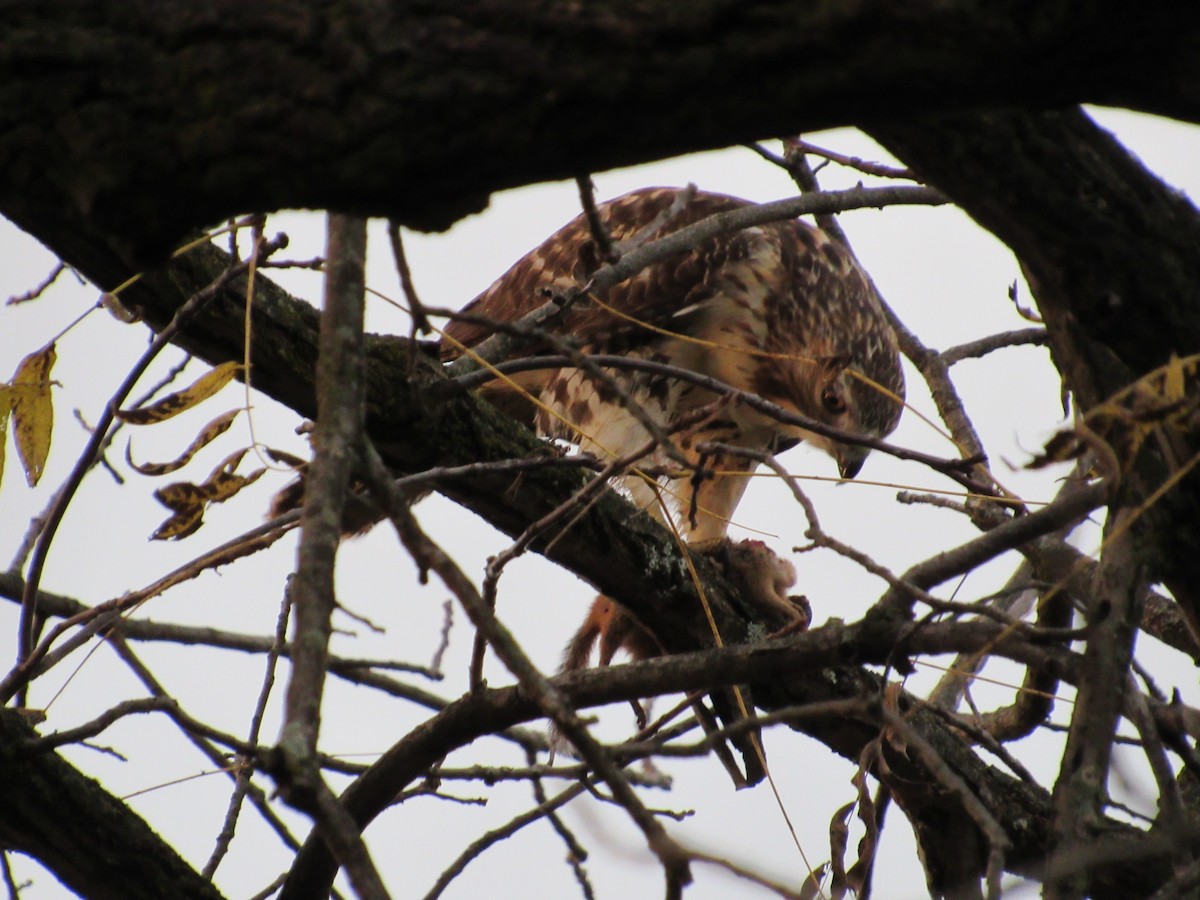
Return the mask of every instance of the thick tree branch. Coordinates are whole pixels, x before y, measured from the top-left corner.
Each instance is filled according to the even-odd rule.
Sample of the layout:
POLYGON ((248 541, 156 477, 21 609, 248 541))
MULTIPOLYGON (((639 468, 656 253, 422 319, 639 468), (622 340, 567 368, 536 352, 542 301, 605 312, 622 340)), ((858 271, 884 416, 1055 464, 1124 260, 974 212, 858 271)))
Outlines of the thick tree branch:
POLYGON ((155 900, 166 897, 218 900, 221 896, 214 886, 191 868, 178 854, 129 808, 53 752, 29 753, 23 745, 37 737, 17 710, 0 710, 0 845, 26 853, 40 860, 65 884, 80 895, 101 900, 155 900))
POLYGON ((880 0, 843 4, 746 4, 738 0, 713 0, 681 6, 674 0, 616 0, 603 4, 462 0, 450 12, 410 3, 266 1, 178 5, 154 0, 47 0, 38 4, 0 1, 0 212, 50 243, 102 285, 112 286, 114 256, 128 266, 161 254, 184 232, 234 213, 292 207, 332 208, 439 227, 483 206, 493 190, 882 116, 910 117, 923 111, 1022 105, 1054 108, 1088 100, 1200 121, 1200 9, 1186 0, 1156 3, 1132 14, 1115 0, 1041 2, 1034 11, 1018 0, 901 4, 880 0))
MULTIPOLYGON (((1023 264, 1045 320, 1053 358, 1080 408, 1087 411, 1177 355, 1186 356, 1200 348, 1200 215, 1186 197, 1161 182, 1121 145, 1078 110, 1049 113, 1014 112, 937 117, 904 124, 874 124, 867 130, 929 181, 946 191, 978 222, 1010 246, 1023 264)), ((1149 567, 1152 581, 1165 581, 1196 627, 1200 622, 1200 586, 1193 563, 1194 548, 1200 544, 1200 473, 1195 468, 1133 525, 1139 552, 1149 567)), ((1147 499, 1200 450, 1200 433, 1163 426, 1160 436, 1142 452, 1131 475, 1139 499, 1147 499)))

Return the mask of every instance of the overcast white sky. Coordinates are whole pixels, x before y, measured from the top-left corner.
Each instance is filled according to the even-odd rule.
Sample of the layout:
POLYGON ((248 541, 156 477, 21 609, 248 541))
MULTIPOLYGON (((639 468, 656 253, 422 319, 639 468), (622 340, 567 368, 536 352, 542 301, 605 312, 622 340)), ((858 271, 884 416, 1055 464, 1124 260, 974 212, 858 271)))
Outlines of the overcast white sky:
MULTIPOLYGON (((157 484, 128 471, 121 458, 129 440, 136 460, 171 458, 211 418, 242 403, 241 389, 232 387, 169 426, 123 431, 109 457, 130 482, 119 488, 105 472, 94 471, 75 500, 51 551, 42 587, 93 603, 119 596, 257 523, 284 475, 274 473, 224 507, 213 508, 199 534, 175 545, 146 541, 165 513, 148 495, 157 484)), ((1018 268, 1010 253, 955 209, 895 209, 846 213, 842 224, 887 301, 928 346, 939 348, 1025 325, 1006 296, 1018 268)), ((119 748, 129 761, 75 747, 66 755, 119 795, 145 791, 130 802, 197 867, 207 858, 224 813, 230 783, 219 774, 173 783, 209 770, 209 764, 159 715, 119 723, 97 742, 119 748)), ((146 345, 146 331, 95 312, 58 341, 55 442, 41 487, 26 488, 11 448, 0 495, 0 565, 7 566, 31 518, 45 506, 87 439, 72 413, 94 422, 113 389, 146 345)), ((535 186, 495 196, 490 208, 441 235, 405 236, 418 291, 427 305, 459 308, 579 209, 573 183, 535 186)), ((1019 469, 1062 420, 1058 387, 1046 350, 1020 347, 956 366, 955 379, 1002 479, 1029 500, 1048 499, 1057 474, 1019 469)), ((443 588, 419 586, 393 535, 383 528, 345 547, 339 559, 339 599, 387 631, 382 636, 341 614, 335 649, 347 655, 428 663, 442 624, 443 588)), ((874 455, 854 485, 807 484, 826 529, 897 571, 973 533, 952 511, 898 505, 894 484, 945 489, 953 486, 916 467, 874 455)), ((735 793, 715 760, 664 763, 676 791, 648 796, 649 804, 696 813, 671 829, 684 841, 796 885, 805 871, 768 786, 735 793)), ((458 797, 487 797, 486 807, 420 798, 382 816, 367 833, 375 858, 398 897, 421 896, 468 842, 534 804, 526 786, 446 785, 458 797)), ((881 582, 831 554, 791 554, 803 540, 803 515, 776 481, 758 479, 737 512, 738 536, 754 534, 794 560, 817 623, 856 618, 881 594, 881 582)), ((138 615, 259 634, 272 633, 295 547, 289 538, 272 551, 205 576, 152 601, 138 615)), ((243 734, 262 678, 262 659, 160 644, 139 648, 142 658, 195 716, 243 734)), ((828 859, 828 822, 834 810, 853 799, 852 767, 812 740, 776 730, 766 739, 770 767, 810 863, 828 859)), ((551 670, 595 592, 536 556, 513 563, 502 581, 498 612, 544 669, 551 670)), ((471 863, 446 897, 561 897, 576 893, 563 845, 543 822, 471 863)), ((794 194, 788 177, 746 150, 730 149, 596 176, 601 199, 643 186, 686 184, 762 201, 794 194)), ((637 831, 619 811, 588 799, 572 803, 565 816, 593 854, 587 865, 599 897, 658 895, 662 880, 637 831)), ((50 726, 60 728, 86 721, 116 701, 145 693, 107 647, 88 657, 78 654, 35 687, 31 704, 50 707, 50 726)), ((422 711, 335 683, 328 694, 321 747, 367 762, 427 716, 422 711)), ((1096 115, 1165 180, 1200 197, 1200 128, 1104 110, 1096 115)), ((97 290, 65 275, 39 302, 0 309, 0 376, 8 377, 24 354, 50 339, 95 301, 97 290)), ((217 882, 230 898, 248 896, 270 882, 291 859, 248 808, 217 882)), ((419 519, 475 579, 507 539, 449 502, 433 496, 418 507, 419 519)), ((878 897, 921 897, 926 893, 903 816, 893 808, 888 817, 876 884, 878 897)), ((20 294, 43 278, 55 261, 34 241, 0 220, 0 295, 20 294)), ((1193 669, 1180 656, 1144 640, 1139 653, 1167 690, 1178 684, 1188 702, 1200 703, 1193 669)), ((322 216, 290 212, 272 217, 267 230, 288 232, 294 259, 321 255, 325 233, 322 216)), ((256 396, 253 417, 259 441, 303 453, 293 415, 256 396)), ((768 896, 713 868, 697 866, 689 898, 768 896)), ((444 682, 430 687, 448 698, 462 692, 471 636, 458 614, 444 682)), ((400 297, 385 238, 375 227, 369 263, 369 284, 390 297, 400 297)), ((1041 777, 1057 771, 1058 740, 1037 735, 1014 748, 1041 777)), ((843 130, 812 136, 813 141, 872 160, 888 158, 861 134, 843 130)), ((959 590, 958 599, 977 599, 1001 584, 1014 563, 1011 556, 972 576, 959 590)), ((1134 806, 1147 803, 1136 753, 1121 751, 1117 763, 1127 782, 1113 790, 1134 806)), ((893 440, 944 454, 949 446, 909 412, 893 440)), ((244 414, 233 431, 186 470, 198 478, 248 437, 244 414)), ((800 446, 783 457, 795 474, 836 476, 831 460, 800 446)), ((35 881, 24 897, 40 900, 68 895, 48 874, 18 857, 17 873, 35 881)), ((407 318, 390 305, 372 300, 367 319, 371 331, 407 333, 407 318)), ((495 741, 482 741, 450 761, 523 762, 495 741)), ((271 273, 297 295, 318 301, 321 276, 310 272, 271 273)), ((15 655, 15 609, 0 604, 0 658, 15 655)), ((634 727, 627 707, 606 711, 601 733, 616 739, 634 727)), ((861 176, 830 167, 821 174, 826 188, 851 186, 861 176)), ((908 368, 910 401, 924 413, 933 410, 922 385, 908 368)), ((935 683, 939 673, 926 666, 907 685, 919 693, 935 683)), ((1006 702, 1012 690, 979 686, 980 702, 1006 702)), ((494 685, 512 680, 493 660, 487 674, 494 685)), ((278 724, 276 701, 263 738, 273 740, 278 724)), ((1013 669, 994 665, 989 676, 1012 679, 1013 669)), ((1067 722, 1071 706, 1063 701, 1054 718, 1067 722)), ((1094 534, 1083 534, 1079 546, 1094 550, 1094 534)), ((164 358, 144 385, 170 368, 164 358)), ((284 814, 302 836, 303 819, 284 814)))

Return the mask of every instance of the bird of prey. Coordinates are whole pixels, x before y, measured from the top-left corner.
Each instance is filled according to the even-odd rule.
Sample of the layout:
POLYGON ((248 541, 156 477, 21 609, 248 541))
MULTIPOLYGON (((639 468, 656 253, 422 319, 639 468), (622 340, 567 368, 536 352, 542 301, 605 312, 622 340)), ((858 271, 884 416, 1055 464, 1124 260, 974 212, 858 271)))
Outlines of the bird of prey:
MULTIPOLYGON (((553 330, 587 354, 612 354, 659 363, 707 376, 850 435, 880 438, 893 431, 901 414, 904 384, 895 337, 872 286, 847 249, 818 228, 790 219, 721 234, 646 268, 608 291, 583 297, 553 330)), ((854 478, 869 451, 864 446, 836 441, 739 403, 713 405, 718 395, 705 387, 659 372, 605 369, 600 377, 584 368, 566 367, 523 373, 487 384, 483 393, 507 411, 524 418, 543 435, 566 439, 604 459, 628 455, 652 442, 651 424, 675 443, 674 454, 659 446, 641 465, 656 471, 675 469, 658 481, 630 476, 623 483, 636 503, 661 517, 659 485, 673 498, 681 529, 690 543, 703 547, 720 544, 757 461, 703 447, 707 441, 758 451, 779 452, 803 440, 824 450, 836 460, 842 478, 854 478)), ((548 295, 582 287, 604 261, 594 229, 582 213, 521 259, 463 310, 478 318, 450 322, 442 340, 443 359, 457 358, 492 333, 485 320, 513 322, 545 303, 548 295)), ((598 222, 618 248, 645 237, 646 229, 663 236, 715 213, 747 207, 748 201, 718 194, 653 187, 633 192, 597 207, 598 222)), ((546 348, 526 343, 517 353, 530 356, 546 348)))

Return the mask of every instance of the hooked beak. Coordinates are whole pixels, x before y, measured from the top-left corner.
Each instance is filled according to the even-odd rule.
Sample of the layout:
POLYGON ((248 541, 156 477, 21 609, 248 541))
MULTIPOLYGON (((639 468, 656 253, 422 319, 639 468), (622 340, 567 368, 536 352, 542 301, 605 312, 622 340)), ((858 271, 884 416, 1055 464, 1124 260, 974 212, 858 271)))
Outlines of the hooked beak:
POLYGON ((870 451, 867 447, 852 445, 838 444, 835 456, 841 478, 848 480, 854 479, 861 469, 870 451))

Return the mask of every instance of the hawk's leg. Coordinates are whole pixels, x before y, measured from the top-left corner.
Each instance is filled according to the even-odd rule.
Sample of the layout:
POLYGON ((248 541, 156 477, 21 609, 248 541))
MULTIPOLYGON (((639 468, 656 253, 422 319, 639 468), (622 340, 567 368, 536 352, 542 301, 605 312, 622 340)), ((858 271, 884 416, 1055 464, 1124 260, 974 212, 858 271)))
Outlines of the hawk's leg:
POLYGON ((733 513, 748 485, 750 475, 757 466, 757 462, 746 458, 717 455, 712 457, 699 456, 695 464, 696 473, 689 482, 686 494, 680 500, 683 512, 681 525, 688 542, 704 552, 717 549, 724 539, 733 513))

